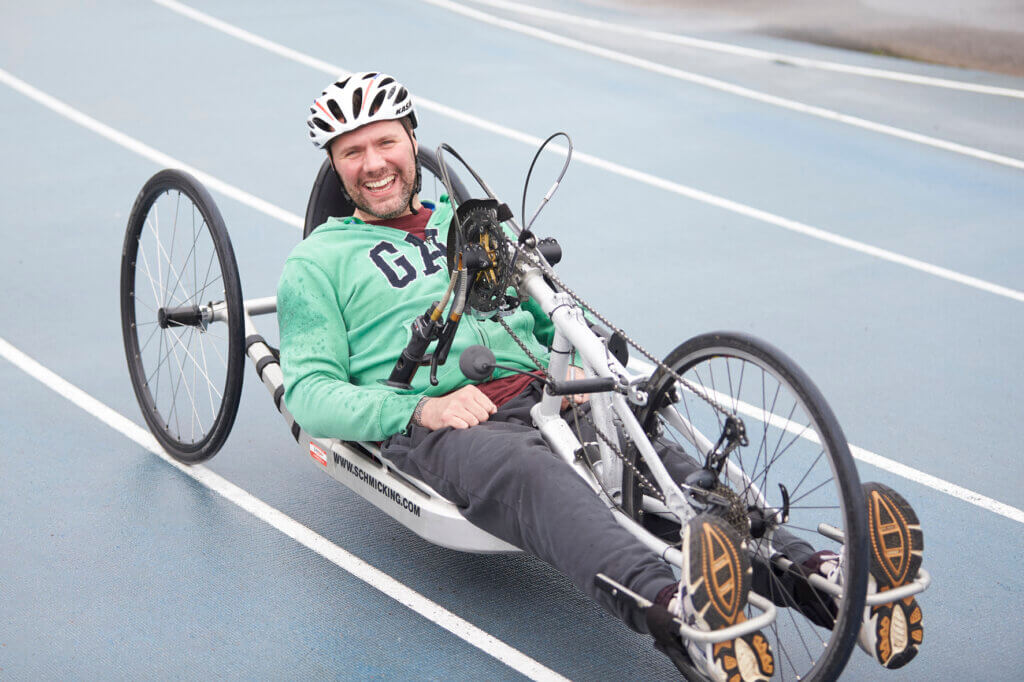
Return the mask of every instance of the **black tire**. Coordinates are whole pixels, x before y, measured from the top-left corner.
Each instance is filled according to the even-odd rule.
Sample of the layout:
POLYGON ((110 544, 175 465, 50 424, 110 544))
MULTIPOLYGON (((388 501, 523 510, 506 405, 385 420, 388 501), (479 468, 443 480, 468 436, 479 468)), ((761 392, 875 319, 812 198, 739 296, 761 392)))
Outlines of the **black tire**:
POLYGON ((222 216, 206 189, 186 172, 168 169, 160 171, 147 181, 137 197, 129 218, 122 253, 120 292, 122 331, 127 363, 135 394, 151 432, 170 455, 184 463, 196 463, 213 457, 225 442, 236 416, 243 379, 244 349, 243 303, 237 265, 222 216), (217 319, 202 321, 186 311, 210 310, 215 303, 219 311, 217 319))
MULTIPOLYGON (((754 572, 754 590, 781 607, 774 625, 763 630, 774 651, 777 679, 834 680, 841 674, 854 645, 863 612, 868 572, 868 549, 865 505, 859 479, 845 436, 823 396, 801 369, 780 351, 759 339, 738 333, 716 332, 692 338, 670 353, 664 363, 691 385, 681 387, 672 375, 660 368, 650 377, 649 403, 637 415, 652 438, 679 448, 703 465, 709 444, 696 448, 684 422, 669 423, 667 410, 674 409, 714 444, 722 433, 726 417, 696 394, 700 392, 718 402, 726 414, 741 417, 750 443, 731 452, 728 461, 759 488, 768 507, 778 510, 784 507, 783 483, 789 495, 789 518, 778 527, 811 548, 783 544, 784 535, 777 531, 770 547, 767 534, 757 537, 758 516, 743 489, 753 490, 741 475, 718 477, 735 506, 725 514, 748 540, 754 572), (809 586, 795 566, 783 571, 778 559, 770 561, 772 554, 789 553, 798 565, 813 551, 828 549, 839 552, 842 545, 818 533, 818 524, 824 522, 844 531, 847 549, 844 579, 845 595, 832 614, 827 596, 809 586)), ((634 476, 626 469, 623 489, 635 488, 634 476)))

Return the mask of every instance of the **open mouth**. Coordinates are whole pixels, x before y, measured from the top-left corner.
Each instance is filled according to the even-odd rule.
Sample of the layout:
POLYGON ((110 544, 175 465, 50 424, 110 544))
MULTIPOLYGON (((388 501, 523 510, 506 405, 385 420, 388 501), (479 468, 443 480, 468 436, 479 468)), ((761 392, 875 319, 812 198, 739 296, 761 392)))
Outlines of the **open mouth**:
POLYGON ((377 181, 363 183, 363 187, 372 194, 383 194, 390 190, 394 185, 396 180, 396 174, 392 174, 377 181))

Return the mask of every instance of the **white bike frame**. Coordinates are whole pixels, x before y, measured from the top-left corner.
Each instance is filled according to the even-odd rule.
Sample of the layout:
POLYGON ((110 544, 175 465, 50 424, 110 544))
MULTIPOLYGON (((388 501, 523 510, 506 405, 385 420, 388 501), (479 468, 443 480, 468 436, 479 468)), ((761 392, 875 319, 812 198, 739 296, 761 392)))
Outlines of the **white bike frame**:
MULTIPOLYGON (((426 484, 407 475, 382 458, 377 444, 311 437, 294 420, 283 402, 283 378, 279 363, 253 323, 252 317, 276 312, 275 297, 245 301, 246 352, 309 461, 427 541, 456 550, 478 553, 516 552, 520 550, 468 522, 455 505, 426 484)), ((643 405, 648 397, 642 389, 643 376, 632 375, 609 351, 605 341, 589 327, 581 309, 567 293, 557 291, 545 280, 543 268, 525 258, 518 259, 515 287, 535 300, 553 322, 555 330, 547 372, 553 377, 567 377, 571 360, 577 357, 587 377, 612 378, 621 390, 597 393, 590 396, 591 416, 600 432, 616 439, 618 425, 632 441, 649 472, 665 496, 664 504, 647 496, 643 500, 644 509, 685 523, 697 513, 669 474, 629 404, 643 405)), ((600 458, 590 466, 576 456, 583 445, 560 413, 562 397, 546 393, 531 411, 532 419, 555 454, 576 472, 608 506, 617 522, 665 561, 681 570, 683 558, 680 551, 654 535, 620 509, 623 462, 602 439, 598 439, 600 458)), ((681 637, 701 643, 719 643, 769 626, 777 616, 777 609, 769 600, 751 591, 747 601, 762 613, 736 625, 710 632, 698 630, 678 621, 681 637)), ((671 406, 662 413, 701 452, 710 452, 714 442, 691 425, 671 406)), ((770 510, 759 490, 740 468, 727 460, 726 474, 737 489, 747 490, 745 502, 770 510)), ((917 580, 896 590, 868 597, 889 601, 924 591, 931 579, 922 568, 917 580)), ((813 585, 841 598, 840 586, 812 578, 813 585)), ((842 543, 842 531, 822 525, 818 532, 842 543)), ((785 568, 789 561, 780 557, 763 557, 785 568)), ((213 318, 223 318, 224 310, 215 306, 213 318)))

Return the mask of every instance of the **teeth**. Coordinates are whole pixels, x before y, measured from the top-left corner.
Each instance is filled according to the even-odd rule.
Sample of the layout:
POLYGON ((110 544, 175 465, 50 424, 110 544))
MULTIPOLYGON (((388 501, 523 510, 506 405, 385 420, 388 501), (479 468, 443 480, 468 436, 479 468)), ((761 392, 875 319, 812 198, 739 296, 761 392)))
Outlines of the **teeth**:
POLYGON ((377 189, 385 186, 391 182, 394 178, 394 174, 377 182, 373 182, 365 183, 365 186, 372 189, 377 189))

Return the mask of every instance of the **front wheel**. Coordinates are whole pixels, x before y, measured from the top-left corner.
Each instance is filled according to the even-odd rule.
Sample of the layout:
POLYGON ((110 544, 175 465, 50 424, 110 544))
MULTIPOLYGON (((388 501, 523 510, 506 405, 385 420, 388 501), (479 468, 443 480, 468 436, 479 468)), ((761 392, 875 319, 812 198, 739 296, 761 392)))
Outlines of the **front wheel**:
MULTIPOLYGON (((850 654, 859 628, 866 590, 868 559, 865 506, 857 472, 842 430, 822 395, 802 370, 779 350, 758 339, 738 333, 720 332, 698 336, 677 347, 663 362, 672 372, 658 367, 649 381, 649 401, 637 416, 665 459, 679 456, 706 466, 710 450, 722 458, 712 456, 710 470, 719 472, 712 487, 710 513, 720 513, 747 539, 754 571, 753 589, 781 607, 775 623, 763 631, 773 648, 776 666, 775 679, 832 680, 839 676, 850 654), (845 538, 842 584, 845 596, 837 600, 809 586, 799 566, 818 550, 844 551, 841 543, 823 534, 829 526, 840 530, 845 538), (738 426, 745 432, 730 452, 723 433, 738 426)), ((625 484, 637 489, 628 469, 625 484)))
POLYGON ((176 170, 163 170, 154 175, 141 189, 129 217, 122 254, 120 292, 122 331, 127 363, 133 387, 149 429, 167 452, 183 463, 200 462, 213 456, 223 445, 234 421, 240 398, 244 358, 243 303, 236 262, 222 216, 205 188, 189 174, 176 170))

